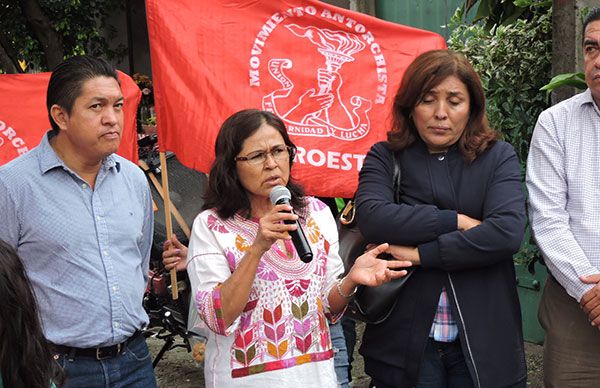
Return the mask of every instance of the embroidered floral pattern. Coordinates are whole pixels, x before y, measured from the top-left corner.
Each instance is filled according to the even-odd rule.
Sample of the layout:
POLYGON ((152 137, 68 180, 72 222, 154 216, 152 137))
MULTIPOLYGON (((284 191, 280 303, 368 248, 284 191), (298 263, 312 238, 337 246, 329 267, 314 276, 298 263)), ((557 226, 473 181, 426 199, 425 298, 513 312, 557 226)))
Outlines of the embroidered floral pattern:
POLYGON ((321 234, 318 226, 315 220, 312 217, 307 220, 307 232, 308 238, 311 243, 316 244, 319 240, 321 236, 321 234))
POLYGON ((213 215, 209 215, 208 218, 207 222, 209 229, 214 231, 217 232, 224 233, 228 233, 228 231, 220 220, 220 219, 216 217, 213 215))
POLYGON ((260 279, 265 280, 273 281, 278 279, 276 272, 272 270, 267 266, 265 264, 262 260, 258 266, 257 271, 257 275, 260 279))
POLYGON ((294 336, 296 347, 299 350, 303 353, 307 353, 312 344, 311 325, 311 317, 308 316, 308 303, 305 301, 299 305, 292 302, 292 311, 294 319, 293 321, 294 327, 294 336))
POLYGON ((236 361, 244 366, 248 366, 255 359, 257 355, 257 345, 255 339, 255 334, 254 325, 246 330, 238 330, 235 334, 235 338, 233 346, 233 351, 236 361))
POLYGON ((327 321, 325 315, 323 311, 322 303, 321 299, 318 299, 318 309, 317 313, 319 325, 320 333, 320 344, 322 349, 326 349, 331 347, 331 343, 330 338, 327 321))
POLYGON ((287 353, 288 347, 288 341, 285 336, 286 332, 286 321, 282 315, 282 306, 278 305, 275 309, 271 310, 264 308, 263 312, 264 330, 267 340, 267 349, 269 354, 275 358, 280 359, 287 353))
POLYGON ((209 328, 213 331, 220 334, 225 334, 226 327, 225 326, 222 312, 222 308, 220 296, 220 289, 221 285, 220 284, 210 292, 203 291, 199 291, 196 296, 196 305, 199 313, 209 328))
MULTIPOLYGON (((321 202, 311 198, 305 212, 299 214, 302 226, 306 232, 315 258, 309 263, 301 262, 294 251, 293 257, 289 257, 274 245, 260 260, 249 300, 245 307, 238 324, 231 327, 234 336, 230 351, 231 357, 232 377, 239 377, 271 370, 281 369, 305 363, 330 359, 333 354, 323 299, 336 274, 327 273, 330 244, 321 232, 315 212, 323 211, 327 207, 321 202)), ((254 239, 258 229, 257 221, 238 215, 222 221, 215 213, 208 213, 207 226, 219 243, 231 272, 235 270, 254 239)), ((219 285, 211 292, 199 291, 196 296, 199 313, 212 331, 221 334, 227 334, 222 315, 219 285)))
POLYGON ((236 237, 235 244, 236 248, 241 252, 246 252, 248 249, 250 245, 246 239, 244 239, 244 237, 238 234, 236 237))
POLYGON ((310 284, 310 279, 296 279, 294 280, 285 280, 284 282, 285 286, 291 295, 298 298, 305 294, 310 284))
POLYGON ((224 253, 230 270, 231 270, 232 273, 236 267, 237 263, 236 260, 235 253, 229 250, 225 250, 224 253))

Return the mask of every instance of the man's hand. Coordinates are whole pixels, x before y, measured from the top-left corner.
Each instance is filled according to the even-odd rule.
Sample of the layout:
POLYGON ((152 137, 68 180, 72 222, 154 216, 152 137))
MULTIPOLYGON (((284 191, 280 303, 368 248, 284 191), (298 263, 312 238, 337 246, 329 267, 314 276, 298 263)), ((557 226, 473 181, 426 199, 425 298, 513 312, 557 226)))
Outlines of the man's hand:
POLYGON ((598 327, 600 330, 600 274, 592 274, 594 275, 582 276, 581 275, 580 279, 583 283, 588 284, 593 284, 596 286, 583 295, 580 302, 580 306, 583 310, 586 315, 588 315, 588 319, 592 325, 598 327))

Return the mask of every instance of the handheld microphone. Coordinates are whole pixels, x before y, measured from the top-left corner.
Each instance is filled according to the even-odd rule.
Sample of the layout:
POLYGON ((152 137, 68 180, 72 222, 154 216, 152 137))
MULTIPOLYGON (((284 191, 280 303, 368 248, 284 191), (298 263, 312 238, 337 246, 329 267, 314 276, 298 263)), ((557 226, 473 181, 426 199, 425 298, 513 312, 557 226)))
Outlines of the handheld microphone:
MULTIPOLYGON (((285 224, 296 224, 298 229, 289 232, 292 238, 293 244, 301 260, 305 263, 312 262, 313 254, 309 245, 306 237, 299 223, 291 220, 285 220, 285 224)), ((291 201, 291 192, 284 186, 279 185, 274 187, 270 193, 270 200, 274 205, 285 204, 290 205, 291 201)))

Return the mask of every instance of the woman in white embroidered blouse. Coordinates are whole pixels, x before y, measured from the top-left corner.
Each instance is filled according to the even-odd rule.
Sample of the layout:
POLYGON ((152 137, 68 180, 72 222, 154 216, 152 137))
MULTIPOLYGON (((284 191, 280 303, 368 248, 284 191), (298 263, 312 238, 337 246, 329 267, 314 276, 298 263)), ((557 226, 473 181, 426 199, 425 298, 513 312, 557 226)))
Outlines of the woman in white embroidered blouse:
POLYGON ((211 169, 203 212, 194 221, 188 256, 188 270, 199 314, 212 331, 206 346, 205 377, 207 387, 335 387, 336 383, 327 318, 333 321, 339 318, 358 284, 377 285, 405 275, 409 262, 380 260, 375 257, 388 247, 385 243, 361 256, 343 279, 337 280, 343 272, 343 265, 339 256, 336 224, 327 206, 315 198, 304 196, 303 189, 289 176, 296 148, 288 136, 284 123, 272 113, 256 110, 245 110, 234 114, 223 123, 217 138, 215 148, 216 159, 211 169), (314 257, 308 264, 300 261, 288 233, 297 228, 296 224, 284 224, 285 220, 298 221, 305 232, 314 257), (292 195, 291 205, 273 205, 269 198, 270 191, 277 185, 287 186, 292 195))

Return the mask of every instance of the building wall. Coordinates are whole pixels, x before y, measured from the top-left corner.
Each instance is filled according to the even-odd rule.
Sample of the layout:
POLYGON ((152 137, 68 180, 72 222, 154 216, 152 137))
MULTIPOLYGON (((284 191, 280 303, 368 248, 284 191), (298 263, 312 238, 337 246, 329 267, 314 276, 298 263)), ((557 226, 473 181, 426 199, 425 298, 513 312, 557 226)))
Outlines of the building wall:
MULTIPOLYGON (((150 52, 144 0, 126 0, 125 10, 116 10, 110 19, 110 23, 117 31, 117 38, 112 40, 112 45, 116 47, 120 43, 129 46, 129 54, 116 64, 119 69, 129 74, 140 73, 150 75, 151 69, 150 52), (128 32, 127 22, 129 18, 130 22, 130 27, 128 32)), ((324 2, 346 9, 350 8, 351 0, 329 0, 324 2)))

